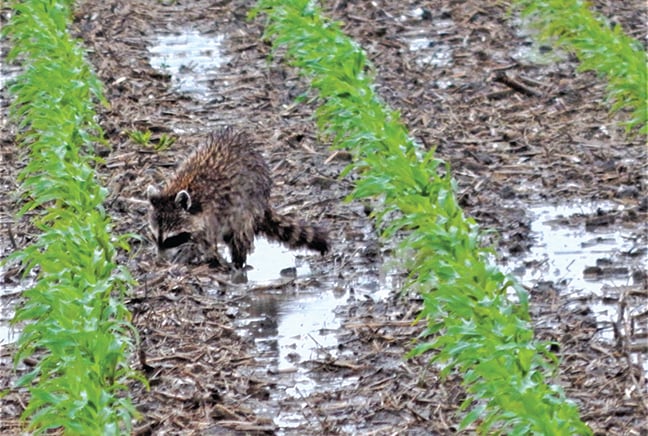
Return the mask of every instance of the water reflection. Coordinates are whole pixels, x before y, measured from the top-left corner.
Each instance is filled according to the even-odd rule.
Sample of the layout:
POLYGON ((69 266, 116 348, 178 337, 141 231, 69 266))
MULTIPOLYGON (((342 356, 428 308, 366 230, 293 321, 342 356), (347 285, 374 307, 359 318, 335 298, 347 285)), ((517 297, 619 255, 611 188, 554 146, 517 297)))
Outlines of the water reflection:
POLYGON ((224 35, 217 34, 213 35, 206 35, 194 30, 186 29, 177 34, 157 36, 156 44, 148 48, 151 55, 150 63, 155 68, 171 75, 174 88, 183 93, 190 94, 199 100, 208 101, 213 98, 210 84, 217 69, 228 60, 223 54, 222 43, 224 39, 224 35))
MULTIPOLYGON (((613 343, 621 333, 615 326, 622 317, 637 327, 631 336, 638 338, 648 335, 648 328, 638 318, 648 311, 645 283, 647 254, 646 245, 648 237, 643 222, 621 221, 622 206, 611 203, 580 203, 553 206, 534 206, 527 209, 532 218, 531 229, 535 242, 527 255, 515 261, 512 269, 525 285, 532 287, 550 283, 560 289, 569 302, 568 308, 575 310, 585 307, 596 318, 598 338, 613 343)), ((644 355, 641 362, 648 368, 648 356, 644 355)), ((632 342, 634 338, 626 338, 632 342)))

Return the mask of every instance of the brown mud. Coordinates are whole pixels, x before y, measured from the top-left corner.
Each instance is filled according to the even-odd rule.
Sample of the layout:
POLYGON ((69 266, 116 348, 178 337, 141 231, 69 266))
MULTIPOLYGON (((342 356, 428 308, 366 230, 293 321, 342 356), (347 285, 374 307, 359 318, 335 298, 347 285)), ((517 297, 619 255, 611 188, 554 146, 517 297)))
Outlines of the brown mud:
MULTIPOLYGON (((212 130, 227 124, 245 132, 264 152, 274 179, 273 203, 280 210, 329 227, 333 251, 324 257, 306 252, 288 253, 258 244, 247 284, 232 284, 228 275, 202 266, 169 265, 157 260, 150 242, 132 241, 133 252, 119 255, 139 283, 127 301, 143 344, 133 364, 150 380, 150 391, 135 383, 130 391, 143 418, 136 425, 136 434, 455 434, 459 423, 458 409, 465 397, 458 374, 444 379, 424 358, 404 359, 423 326, 412 324, 422 304, 416 296, 400 293, 403 275, 394 264, 391 244, 379 241, 368 212, 372 205, 345 201, 356 177, 338 178, 350 156, 329 150, 316 133, 312 116, 316 102, 295 103, 298 96, 309 95, 305 81, 284 64, 268 60, 270 46, 261 40, 262 20, 246 20, 252 1, 92 1, 79 3, 73 31, 84 42, 111 106, 100 111, 100 122, 112 148, 100 151, 106 162, 98 167, 100 181, 111 190, 107 205, 118 233, 146 233, 146 186, 161 182, 185 155, 212 130), (149 129, 158 143, 164 134, 177 140, 170 148, 157 151, 133 142, 127 132, 149 129)), ((493 229, 501 268, 530 279, 531 311, 538 338, 556 340, 561 364, 555 380, 578 405, 585 421, 600 435, 646 434, 648 350, 645 255, 647 210, 645 137, 628 138, 618 124, 624 113, 611 118, 603 104, 605 84, 592 73, 577 73, 575 58, 535 43, 511 23, 502 2, 459 1, 338 1, 327 4, 327 10, 366 51, 377 71, 377 92, 401 114, 413 137, 451 163, 463 208, 485 228, 493 229), (560 252, 567 264, 554 264, 553 253, 534 253, 537 247, 548 247, 560 234, 565 240, 583 238, 574 251, 560 252), (595 293, 573 294, 576 279, 598 284, 595 293), (612 312, 606 324, 599 321, 595 303, 612 312), (581 269, 572 266, 583 253, 589 254, 581 269)), ((14 144, 15 128, 3 119, 0 140, 0 255, 27 244, 36 236, 25 221, 15 222, 17 175, 25 160, 14 144)), ((645 4, 636 2, 595 1, 598 10, 617 21, 635 38, 647 41, 645 4)), ((11 389, 0 401, 0 434, 16 434, 27 397, 23 390, 11 389)), ((9 319, 22 287, 12 270, 3 270, 1 322, 9 319)), ((9 361, 13 347, 0 341, 0 390, 16 379, 9 361)), ((15 69, 3 62, 1 73, 6 80, 15 69)), ((1 100, 4 115, 9 98, 3 85, 1 100)))

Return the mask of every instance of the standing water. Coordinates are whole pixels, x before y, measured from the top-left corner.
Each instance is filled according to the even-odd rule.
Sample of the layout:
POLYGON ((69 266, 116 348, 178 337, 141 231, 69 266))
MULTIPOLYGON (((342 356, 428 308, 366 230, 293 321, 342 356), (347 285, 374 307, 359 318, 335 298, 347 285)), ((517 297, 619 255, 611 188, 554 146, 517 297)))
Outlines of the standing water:
MULTIPOLYGON (((2 285, 0 288, 0 348, 8 344, 15 342, 18 338, 19 332, 14 327, 9 324, 14 315, 14 310, 18 296, 22 291, 22 287, 2 285)), ((0 270, 0 277, 4 272, 0 270)))
MULTIPOLYGON (((647 337, 646 318, 648 311, 645 282, 646 278, 647 236, 644 222, 622 221, 623 207, 609 203, 594 204, 584 204, 529 207, 528 211, 532 218, 531 231, 536 241, 527 256, 517 261, 512 271, 529 287, 550 283, 561 291, 569 303, 568 309, 584 309, 596 319, 598 339, 610 343, 623 337, 631 344, 630 348, 641 350, 640 341, 647 337)), ((648 356, 640 351, 635 356, 640 364, 648 369, 648 356)))
MULTIPOLYGON (((269 372, 275 375, 276 384, 270 394, 275 401, 267 404, 281 404, 287 402, 300 402, 310 394, 334 390, 357 382, 357 377, 344 378, 336 373, 329 374, 326 378, 309 371, 309 367, 345 358, 345 351, 340 350, 338 339, 341 323, 336 314, 336 308, 347 303, 348 298, 362 297, 380 299, 389 294, 390 279, 379 274, 358 274, 363 277, 355 282, 331 283, 311 271, 303 256, 306 252, 288 249, 278 244, 259 239, 255 243, 256 249, 247 262, 254 267, 247 274, 248 280, 246 294, 241 306, 246 314, 235 322, 242 336, 252 338, 256 346, 256 359, 259 366, 252 371, 269 372)), ((273 415, 275 424, 282 429, 296 428, 304 423, 304 415, 282 410, 260 410, 263 414, 273 415)))
POLYGON ((188 94, 202 101, 209 101, 212 97, 210 82, 214 80, 215 76, 214 71, 228 60, 222 52, 223 35, 204 35, 194 30, 183 30, 179 34, 163 35, 158 37, 155 45, 148 49, 151 54, 150 63, 156 69, 167 72, 171 75, 173 88, 182 93, 188 94))

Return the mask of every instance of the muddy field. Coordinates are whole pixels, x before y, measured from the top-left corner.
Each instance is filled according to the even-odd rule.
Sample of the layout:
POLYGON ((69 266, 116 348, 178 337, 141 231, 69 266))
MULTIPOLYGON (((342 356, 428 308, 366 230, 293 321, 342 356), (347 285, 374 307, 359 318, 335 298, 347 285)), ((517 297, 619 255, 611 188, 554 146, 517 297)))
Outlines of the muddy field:
MULTIPOLYGON (((404 356, 423 327, 411 324, 421 307, 418 297, 400 292, 405 272, 398 268, 392 243, 379 240, 369 215, 372 205, 344 201, 356 177, 338 178, 350 156, 332 152, 315 131, 312 115, 316 102, 295 103, 298 96, 309 95, 305 81, 277 60, 269 61, 269 45, 261 41, 262 21, 245 20, 252 2, 236 1, 86 1, 78 5, 74 29, 104 85, 110 107, 101 110, 100 122, 112 147, 100 150, 106 162, 98 168, 102 183, 110 189, 108 206, 118 232, 146 233, 146 186, 161 183, 183 157, 215 128, 232 124, 262 149, 274 176, 273 203, 279 210, 328 227, 334 247, 328 256, 287 250, 258 240, 246 284, 234 284, 228 274, 202 266, 171 265, 156 259, 150 242, 133 240, 133 253, 119 257, 139 282, 128 302, 143 343, 134 364, 150 379, 150 392, 135 384, 131 389, 143 419, 136 424, 136 434, 220 435, 225 434, 454 434, 460 420, 455 413, 465 397, 457 375, 440 380, 437 368, 404 356), (133 130, 150 130, 157 143, 165 135, 177 141, 165 150, 139 145, 128 136, 133 130)), ((501 2, 463 1, 339 1, 327 3, 327 10, 367 52, 377 71, 377 90, 387 103, 400 111, 413 137, 451 163, 464 209, 493 234, 502 269, 517 275, 530 290, 532 315, 538 338, 557 340, 561 366, 555 380, 579 406, 584 420, 600 435, 647 435, 648 318, 646 261, 647 169, 645 137, 628 138, 604 108, 604 84, 591 73, 577 73, 573 57, 533 43, 528 34, 514 26, 501 2)), ((15 128, 3 118, 0 142, 0 256, 34 239, 34 233, 25 220, 16 222, 16 174, 25 161, 14 145, 15 128)), ((17 376, 9 370, 15 332, 7 323, 24 287, 11 269, 4 269, 0 297, 0 390, 17 376)), ((622 24, 626 32, 646 43, 647 34, 644 2, 594 1, 600 11, 622 24)), ((17 434, 26 394, 13 389, 0 400, 0 434, 17 434)), ((3 62, 1 76, 8 80, 17 69, 3 62)), ((9 98, 3 85, 1 99, 4 118, 9 98)))

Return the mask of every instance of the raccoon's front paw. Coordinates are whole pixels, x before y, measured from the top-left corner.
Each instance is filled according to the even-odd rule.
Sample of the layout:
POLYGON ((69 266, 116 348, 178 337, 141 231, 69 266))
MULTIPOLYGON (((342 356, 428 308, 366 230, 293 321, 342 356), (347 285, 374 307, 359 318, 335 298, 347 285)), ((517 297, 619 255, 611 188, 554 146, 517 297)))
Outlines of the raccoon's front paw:
POLYGON ((227 263, 223 264, 221 260, 220 259, 216 257, 211 257, 213 258, 206 259, 205 262, 210 268, 218 269, 224 267, 228 267, 227 263))
POLYGON ((197 245, 192 243, 188 243, 181 246, 174 260, 175 262, 187 264, 192 265, 200 264, 200 253, 197 245))
POLYGON ((237 284, 244 284, 248 282, 247 274, 245 269, 242 269, 234 268, 232 272, 231 273, 231 279, 232 283, 237 284))
POLYGON ((210 268, 223 270, 226 271, 231 271, 232 269, 231 265, 218 253, 204 256, 202 263, 207 264, 210 268))

